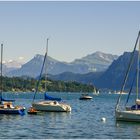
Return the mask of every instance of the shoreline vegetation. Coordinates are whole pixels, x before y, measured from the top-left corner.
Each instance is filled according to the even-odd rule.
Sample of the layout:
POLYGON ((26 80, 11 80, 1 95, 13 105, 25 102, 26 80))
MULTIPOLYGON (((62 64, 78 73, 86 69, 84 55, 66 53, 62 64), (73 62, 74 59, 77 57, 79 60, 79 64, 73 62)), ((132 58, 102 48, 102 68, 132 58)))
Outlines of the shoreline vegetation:
MULTIPOLYGON (((3 83, 2 88, 4 92, 34 92, 36 87, 37 81, 37 79, 26 77, 3 77, 3 83)), ((98 91, 96 87, 90 84, 84 84, 73 81, 66 82, 62 81, 56 81, 48 79, 46 82, 47 82, 47 87, 46 91, 53 92, 94 92, 95 90, 98 91)), ((42 78, 39 85, 38 90, 38 92, 44 92, 45 88, 45 82, 44 78, 42 78)))

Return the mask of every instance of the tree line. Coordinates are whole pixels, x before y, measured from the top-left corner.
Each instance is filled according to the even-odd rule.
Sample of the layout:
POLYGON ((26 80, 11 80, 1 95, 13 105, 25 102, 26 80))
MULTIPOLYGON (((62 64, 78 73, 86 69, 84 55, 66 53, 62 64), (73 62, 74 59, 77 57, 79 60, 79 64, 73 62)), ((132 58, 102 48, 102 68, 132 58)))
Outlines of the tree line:
MULTIPOLYGON (((92 92, 96 90, 94 89, 98 90, 93 85, 89 84, 84 84, 74 81, 65 82, 63 81, 59 81, 49 80, 51 79, 46 80, 43 78, 42 78, 39 83, 38 90, 40 92, 46 91, 67 92, 92 92), (46 90, 45 87, 45 83, 46 85, 46 90)), ((37 84, 37 79, 26 77, 15 77, 9 78, 11 77, 3 77, 2 80, 2 84, 0 84, 0 89, 1 87, 3 91, 7 92, 9 91, 18 92, 22 91, 23 92, 31 91, 35 91, 37 84)))

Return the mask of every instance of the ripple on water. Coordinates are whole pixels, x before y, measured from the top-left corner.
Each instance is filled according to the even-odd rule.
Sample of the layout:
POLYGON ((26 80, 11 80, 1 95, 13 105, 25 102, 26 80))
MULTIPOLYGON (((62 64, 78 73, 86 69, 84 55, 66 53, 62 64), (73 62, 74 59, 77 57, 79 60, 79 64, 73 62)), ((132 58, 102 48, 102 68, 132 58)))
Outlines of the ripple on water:
MULTIPOLYGON (((38 115, 31 115, 27 114, 23 116, 17 115, 0 115, 0 138, 3 139, 11 138, 12 139, 20 138, 27 139, 32 139, 36 138, 36 139, 63 138, 72 138, 70 139, 79 138, 94 138, 101 139, 99 138, 108 139, 117 138, 119 139, 124 138, 122 139, 135 138, 140 138, 140 125, 136 123, 128 123, 116 122, 114 118, 114 109, 116 101, 116 96, 108 95, 104 94, 97 96, 93 96, 93 100, 83 101, 79 100, 81 93, 75 93, 77 94, 72 93, 66 94, 62 93, 62 95, 65 101, 72 106, 72 113, 56 113, 50 112, 46 113, 42 113, 38 115), (104 124, 101 120, 102 116, 106 118, 106 122, 104 124), (65 96, 68 95, 68 97, 65 96)), ((23 105, 27 108, 31 105, 32 97, 33 96, 25 93, 23 94, 18 94, 16 97, 15 95, 17 104, 23 105)), ((54 93, 60 97, 61 97, 61 93, 54 93)), ((12 95, 9 96, 12 97, 12 95)))

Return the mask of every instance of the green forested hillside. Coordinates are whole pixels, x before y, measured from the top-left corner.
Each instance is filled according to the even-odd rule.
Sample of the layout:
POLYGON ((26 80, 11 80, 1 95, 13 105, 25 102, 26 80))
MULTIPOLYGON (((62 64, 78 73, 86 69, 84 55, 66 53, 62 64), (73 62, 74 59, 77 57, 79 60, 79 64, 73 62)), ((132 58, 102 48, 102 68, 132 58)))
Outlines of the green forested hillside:
MULTIPOLYGON (((2 84, 3 82, 2 87, 3 91, 33 91, 35 90, 37 82, 37 80, 32 78, 27 78, 15 77, 11 78, 7 77, 3 77, 2 84)), ((81 92, 79 91, 88 92, 93 92, 95 87, 92 85, 80 84, 82 83, 74 82, 75 81, 69 82, 57 81, 47 80, 46 85, 47 83, 47 91, 51 91, 72 92, 81 92)), ((40 82, 39 87, 39 91, 44 91, 45 89, 45 81, 43 78, 40 82)))

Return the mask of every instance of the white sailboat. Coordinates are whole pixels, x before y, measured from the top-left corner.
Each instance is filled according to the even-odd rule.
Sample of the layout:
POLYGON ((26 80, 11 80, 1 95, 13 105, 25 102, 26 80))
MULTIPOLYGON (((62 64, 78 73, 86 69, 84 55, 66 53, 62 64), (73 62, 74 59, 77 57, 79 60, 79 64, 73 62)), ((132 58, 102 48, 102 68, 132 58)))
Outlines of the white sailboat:
MULTIPOLYGON (((37 102, 35 102, 35 98, 36 94, 38 91, 38 87, 42 74, 44 67, 44 66, 46 63, 48 48, 48 39, 47 37, 47 42, 46 51, 43 64, 39 78, 40 78, 38 81, 37 87, 36 88, 33 100, 32 107, 38 111, 42 111, 53 112, 70 112, 71 110, 71 109, 70 105, 69 105, 65 103, 60 102, 61 98, 56 98, 48 96, 46 93, 43 95, 45 95, 45 99, 48 99, 43 101, 37 102)), ((46 67, 45 69, 45 80, 46 78, 46 67)), ((45 84, 45 88, 46 89, 46 86, 45 84)), ((47 91, 45 90, 45 92, 47 91)))
POLYGON ((54 112, 70 112, 71 110, 71 108, 68 104, 62 103, 55 101, 43 101, 39 102, 33 102, 32 105, 37 111, 41 111, 54 112))
POLYGON ((124 80, 122 88, 118 99, 117 102, 115 110, 115 114, 116 120, 123 121, 131 121, 140 122, 140 100, 138 95, 139 91, 139 77, 140 67, 139 69, 140 61, 140 32, 139 30, 138 36, 136 40, 135 46, 131 56, 129 64, 124 80), (132 71, 132 66, 134 62, 134 58, 136 55, 137 54, 137 67, 135 71, 137 71, 134 73, 136 73, 133 78, 131 87, 125 104, 124 106, 121 106, 121 102, 120 104, 122 92, 123 91, 127 80, 130 72, 131 69, 132 71), (134 83, 136 83, 136 96, 134 105, 130 106, 127 106, 133 86, 134 86, 134 83), (138 45, 138 41, 139 43, 139 51, 137 52, 136 49, 138 45))
POLYGON ((98 90, 95 88, 94 87, 93 95, 99 95, 99 90, 98 90))

